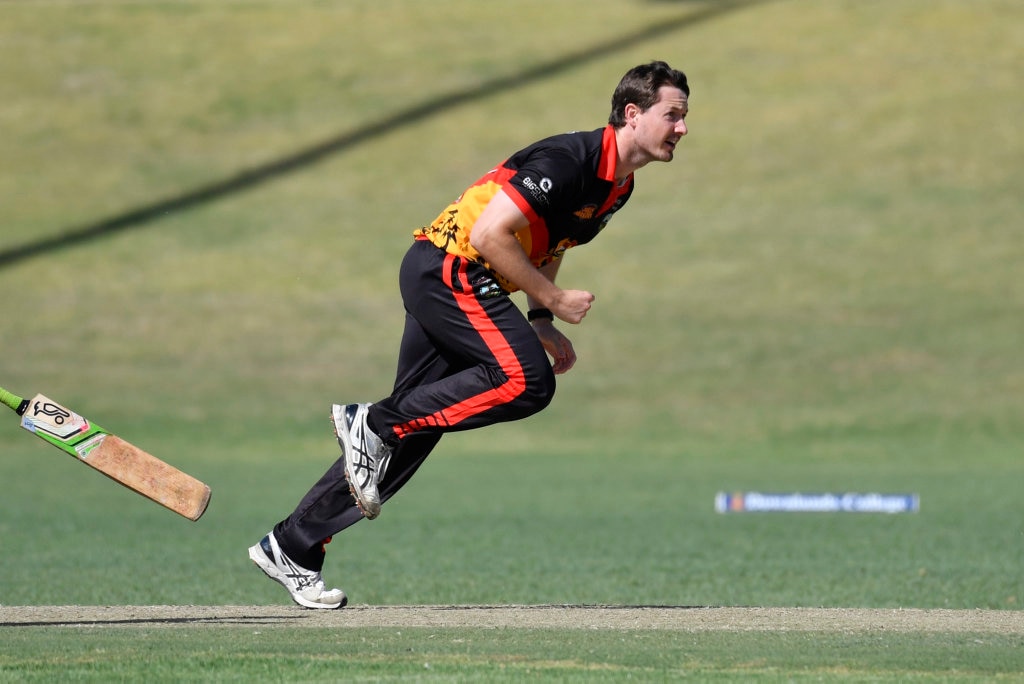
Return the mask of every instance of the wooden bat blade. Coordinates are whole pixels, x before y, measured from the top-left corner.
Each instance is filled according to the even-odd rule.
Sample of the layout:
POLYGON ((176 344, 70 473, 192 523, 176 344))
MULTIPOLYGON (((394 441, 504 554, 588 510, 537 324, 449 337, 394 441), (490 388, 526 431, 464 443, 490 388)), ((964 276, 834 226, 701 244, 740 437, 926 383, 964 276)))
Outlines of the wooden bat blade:
POLYGON ((205 512, 212 492, 207 485, 120 438, 39 393, 28 402, 0 388, 0 400, 20 414, 22 427, 121 484, 195 522, 205 512))
POLYGON ((146 452, 114 435, 108 434, 82 461, 123 485, 181 515, 195 522, 205 511, 211 495, 211 490, 207 485, 146 452))

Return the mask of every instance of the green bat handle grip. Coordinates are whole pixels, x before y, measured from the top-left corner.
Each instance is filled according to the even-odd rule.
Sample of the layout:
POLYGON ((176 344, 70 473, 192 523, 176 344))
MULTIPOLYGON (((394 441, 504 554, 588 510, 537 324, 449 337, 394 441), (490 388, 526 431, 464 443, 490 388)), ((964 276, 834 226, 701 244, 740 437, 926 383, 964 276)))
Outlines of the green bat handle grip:
POLYGON ((28 401, 0 387, 0 400, 20 415, 23 414, 28 405, 28 401))

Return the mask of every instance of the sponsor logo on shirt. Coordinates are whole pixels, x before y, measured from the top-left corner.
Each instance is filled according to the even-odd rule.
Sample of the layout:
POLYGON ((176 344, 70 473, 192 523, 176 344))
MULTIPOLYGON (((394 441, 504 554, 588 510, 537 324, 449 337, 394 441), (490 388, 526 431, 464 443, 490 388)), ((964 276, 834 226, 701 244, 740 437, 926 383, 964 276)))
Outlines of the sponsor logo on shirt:
POLYGON ((543 205, 548 205, 550 202, 547 193, 553 188, 553 182, 547 177, 542 178, 539 182, 527 176, 522 179, 523 187, 527 189, 533 198, 543 205))

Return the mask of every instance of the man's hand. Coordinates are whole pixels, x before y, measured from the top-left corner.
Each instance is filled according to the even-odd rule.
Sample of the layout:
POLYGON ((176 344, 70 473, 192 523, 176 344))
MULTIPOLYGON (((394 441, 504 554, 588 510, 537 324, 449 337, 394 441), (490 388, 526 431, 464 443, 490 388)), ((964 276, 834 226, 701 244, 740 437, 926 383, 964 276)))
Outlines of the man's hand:
POLYGON ((533 322, 533 328, 547 353, 552 357, 552 368, 555 374, 563 374, 572 368, 577 359, 573 346, 569 339, 556 328, 551 321, 543 320, 533 322))
POLYGON ((558 291, 558 295, 553 301, 549 303, 548 307, 557 318, 572 324, 579 324, 590 309, 595 298, 593 294, 588 291, 566 289, 558 291))

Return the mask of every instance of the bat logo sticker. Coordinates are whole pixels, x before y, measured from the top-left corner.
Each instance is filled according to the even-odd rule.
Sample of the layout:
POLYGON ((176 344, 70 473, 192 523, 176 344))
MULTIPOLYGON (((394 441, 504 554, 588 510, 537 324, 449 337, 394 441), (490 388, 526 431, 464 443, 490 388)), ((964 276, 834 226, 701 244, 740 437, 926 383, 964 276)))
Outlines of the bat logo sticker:
POLYGON ((64 424, 66 420, 70 418, 72 414, 62 407, 56 404, 48 402, 36 402, 34 408, 33 415, 37 416, 41 414, 49 418, 51 423, 59 426, 64 424))

